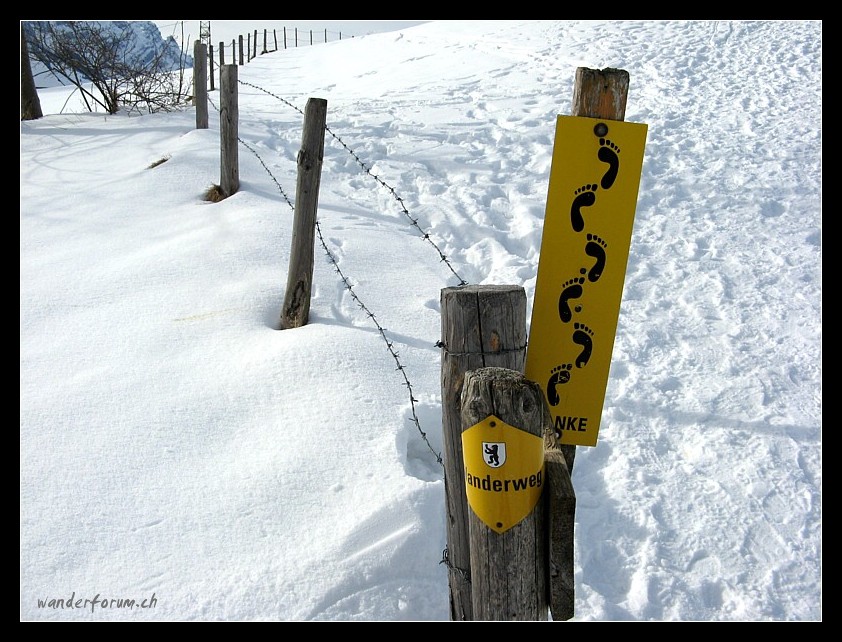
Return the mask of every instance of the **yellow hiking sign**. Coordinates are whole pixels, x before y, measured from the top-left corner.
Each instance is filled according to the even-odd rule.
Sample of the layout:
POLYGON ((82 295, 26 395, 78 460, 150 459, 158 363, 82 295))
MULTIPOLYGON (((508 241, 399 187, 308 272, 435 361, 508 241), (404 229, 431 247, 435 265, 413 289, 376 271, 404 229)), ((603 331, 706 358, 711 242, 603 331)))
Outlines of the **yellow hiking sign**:
POLYGON ((556 431, 562 443, 589 446, 596 446, 629 253, 647 130, 646 124, 581 117, 558 116, 525 370, 526 377, 544 388, 556 431))
POLYGON ((498 533, 505 532, 529 516, 540 498, 544 483, 544 443, 543 438, 507 424, 492 415, 462 432, 462 440, 466 490, 468 504, 481 521, 498 533))

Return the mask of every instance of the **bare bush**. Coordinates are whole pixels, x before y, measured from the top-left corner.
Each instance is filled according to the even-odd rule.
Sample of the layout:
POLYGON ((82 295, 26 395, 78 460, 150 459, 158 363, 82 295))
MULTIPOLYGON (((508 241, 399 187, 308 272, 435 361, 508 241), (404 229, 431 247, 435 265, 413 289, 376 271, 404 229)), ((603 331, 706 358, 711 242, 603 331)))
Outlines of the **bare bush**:
POLYGON ((63 84, 69 83, 79 89, 88 111, 95 111, 99 107, 112 115, 121 109, 150 112, 169 111, 186 102, 190 85, 185 79, 185 63, 188 57, 182 50, 179 67, 175 70, 165 47, 152 51, 139 45, 135 29, 127 22, 75 21, 32 21, 24 24, 24 31, 28 40, 30 56, 63 84))

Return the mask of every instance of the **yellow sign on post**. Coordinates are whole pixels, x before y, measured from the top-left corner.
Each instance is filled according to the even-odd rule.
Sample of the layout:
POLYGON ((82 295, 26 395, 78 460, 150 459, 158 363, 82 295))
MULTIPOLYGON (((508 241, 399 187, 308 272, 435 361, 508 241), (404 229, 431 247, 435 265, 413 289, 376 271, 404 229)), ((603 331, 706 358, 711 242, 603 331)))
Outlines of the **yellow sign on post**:
POLYGON ((543 386, 557 434, 563 444, 596 446, 629 253, 647 130, 646 124, 581 117, 558 116, 552 164, 525 368, 525 377, 543 386))
POLYGON ((492 415, 462 432, 462 440, 466 490, 468 504, 481 521, 497 533, 505 532, 526 518, 537 504, 544 486, 544 443, 543 438, 507 424, 492 415))

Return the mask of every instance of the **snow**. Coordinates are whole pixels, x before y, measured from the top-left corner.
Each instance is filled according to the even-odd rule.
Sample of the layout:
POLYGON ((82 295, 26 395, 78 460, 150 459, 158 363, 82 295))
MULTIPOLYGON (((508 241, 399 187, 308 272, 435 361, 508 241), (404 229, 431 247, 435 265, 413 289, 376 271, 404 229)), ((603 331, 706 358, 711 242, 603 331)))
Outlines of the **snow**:
POLYGON ((557 115, 569 115, 576 67, 621 68, 631 76, 626 121, 648 126, 631 246, 597 446, 578 446, 572 480, 576 492, 574 621, 822 621, 822 20, 442 21, 268 54, 239 67, 240 191, 217 204, 202 200, 206 189, 220 182, 218 91, 211 92, 210 127, 196 130, 193 109, 154 115, 83 113, 61 88, 40 92, 44 118, 20 123, 20 619, 24 621, 449 621, 441 433, 441 290, 461 283, 520 285, 533 305, 557 115), (289 260, 302 112, 310 96, 328 101, 310 321, 301 328, 278 330, 289 260), (135 608, 118 607, 112 598, 135 598, 135 608), (81 608, 60 608, 54 600, 72 598, 81 608))

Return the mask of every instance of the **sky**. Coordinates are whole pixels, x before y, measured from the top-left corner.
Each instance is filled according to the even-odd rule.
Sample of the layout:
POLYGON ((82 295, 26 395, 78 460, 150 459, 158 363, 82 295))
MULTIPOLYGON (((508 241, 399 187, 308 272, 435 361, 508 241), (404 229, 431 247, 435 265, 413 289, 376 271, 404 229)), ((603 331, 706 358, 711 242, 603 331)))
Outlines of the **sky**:
POLYGON ((192 106, 164 114, 88 113, 61 87, 39 92, 44 117, 20 125, 20 621, 450 621, 443 445, 442 295, 462 286, 515 285, 526 293, 527 364, 546 353, 558 358, 532 376, 556 415, 594 402, 595 444, 575 446, 574 622, 822 621, 822 21, 749 21, 494 21, 439 21, 260 56, 238 68, 239 191, 216 203, 204 196, 220 179, 219 90, 210 92, 209 127, 198 130, 192 106), (310 97, 327 100, 327 125, 319 191, 313 281, 308 324, 282 330, 304 109, 310 97), (627 70, 630 79, 625 119, 599 141, 570 112, 578 67, 627 70), (591 269, 587 277, 557 267, 571 256, 591 269), (590 277, 599 263, 606 288, 590 277))

